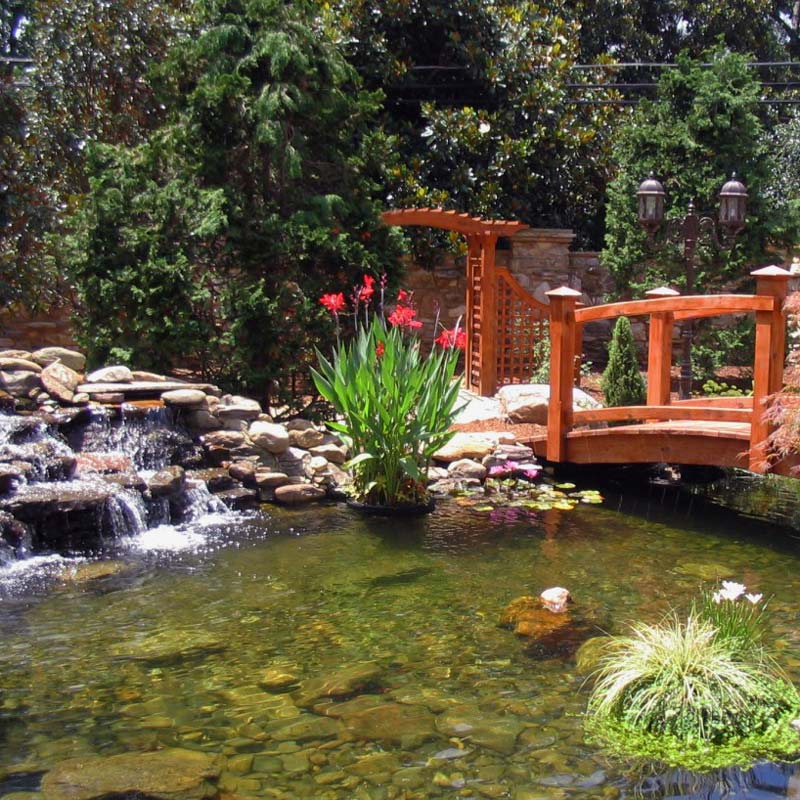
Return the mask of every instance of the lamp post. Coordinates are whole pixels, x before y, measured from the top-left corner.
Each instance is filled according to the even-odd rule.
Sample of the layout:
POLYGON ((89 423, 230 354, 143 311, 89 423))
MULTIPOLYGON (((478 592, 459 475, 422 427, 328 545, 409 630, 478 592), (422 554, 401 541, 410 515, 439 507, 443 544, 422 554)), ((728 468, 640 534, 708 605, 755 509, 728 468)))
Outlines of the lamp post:
MULTIPOLYGON (((658 229, 665 223, 665 237, 682 245, 687 294, 693 294, 695 287, 695 261, 697 242, 703 234, 722 252, 732 248, 736 236, 744 226, 746 213, 747 189, 734 173, 729 181, 725 183, 719 195, 720 205, 718 219, 698 216, 693 202, 689 204, 688 213, 684 216, 664 221, 664 206, 665 192, 663 186, 652 174, 641 183, 637 192, 639 225, 647 232, 649 242, 653 242, 658 229), (718 229, 722 230, 722 240, 718 234, 718 229)), ((693 336, 693 320, 685 320, 681 330, 682 351, 679 395, 681 399, 688 399, 691 391, 692 378, 691 351, 693 336)))

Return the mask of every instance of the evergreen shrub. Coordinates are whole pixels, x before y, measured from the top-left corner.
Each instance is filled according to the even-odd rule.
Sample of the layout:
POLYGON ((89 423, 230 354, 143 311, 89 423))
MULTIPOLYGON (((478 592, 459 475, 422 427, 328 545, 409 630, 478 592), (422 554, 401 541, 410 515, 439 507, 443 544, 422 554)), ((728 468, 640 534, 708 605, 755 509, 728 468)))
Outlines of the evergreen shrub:
POLYGON ((615 325, 609 349, 608 363, 601 380, 601 385, 607 406, 643 405, 646 401, 646 386, 639 370, 637 355, 630 322, 627 317, 619 317, 615 325))

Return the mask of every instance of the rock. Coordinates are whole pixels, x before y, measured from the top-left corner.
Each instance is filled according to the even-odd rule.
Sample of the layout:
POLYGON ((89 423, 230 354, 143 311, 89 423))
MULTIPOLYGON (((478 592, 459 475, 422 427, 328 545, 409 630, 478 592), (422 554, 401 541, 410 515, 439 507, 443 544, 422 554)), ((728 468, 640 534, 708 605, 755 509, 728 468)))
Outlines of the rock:
POLYGON ((522 596, 512 601, 503 612, 499 625, 506 627, 513 627, 514 633, 520 636, 539 637, 547 635, 569 623, 569 616, 562 613, 556 613, 548 609, 539 598, 528 596, 522 596))
POLYGON ((550 611, 556 613, 562 613, 566 611, 568 603, 572 602, 570 592, 566 589, 562 587, 552 587, 540 593, 539 598, 543 606, 550 611))
POLYGON ((205 483, 211 493, 216 493, 239 487, 240 485, 238 481, 230 475, 229 470, 222 468, 205 468, 203 469, 188 470, 186 473, 186 479, 195 483, 200 482, 205 483))
POLYGON ((134 469, 133 461, 130 457, 116 453, 102 453, 80 452, 76 454, 76 469, 78 475, 85 475, 88 473, 114 473, 130 471, 134 469))
POLYGON ((273 489, 284 485, 290 482, 289 477, 284 473, 258 469, 255 475, 255 480, 256 486, 260 489, 273 489))
POLYGON ((209 411, 203 408, 186 411, 185 421, 188 426, 197 430, 204 431, 211 431, 223 428, 222 422, 209 411))
POLYGON ((61 581, 79 584, 87 583, 115 576, 125 571, 126 567, 125 563, 121 561, 108 560, 91 562, 65 567, 60 576, 61 581))
POLYGON ((134 381, 161 382, 165 382, 169 380, 168 378, 160 374, 147 371, 136 370, 132 370, 131 373, 133 377, 134 381))
POLYGON ((259 505, 260 499, 259 492, 255 489, 240 486, 222 491, 216 492, 215 496, 224 503, 229 509, 240 510, 252 509, 259 505))
POLYGON ((436 728, 443 735, 467 740, 505 755, 510 755, 515 751, 517 738, 524 728, 523 722, 513 717, 494 715, 476 707, 464 706, 448 710, 436 718, 436 728))
POLYGON ((134 379, 132 372, 127 366, 121 365, 113 365, 97 369, 86 376, 86 383, 131 383, 134 379))
POLYGON ((158 471, 148 479, 148 488, 153 497, 161 497, 174 494, 182 490, 185 482, 185 472, 183 468, 179 466, 170 466, 158 471))
POLYGON ((32 360, 32 353, 26 350, 12 349, 6 349, 4 350, 0 350, 0 358, 18 358, 26 360, 32 360))
POLYGON ((87 393, 81 392, 76 392, 73 396, 72 403, 76 405, 87 405, 90 401, 90 397, 87 393))
POLYGON ((11 371, 19 370, 40 373, 42 369, 41 365, 27 359, 16 357, 0 357, 0 370, 11 371))
POLYGON ((144 797, 156 800, 203 800, 217 795, 217 787, 210 782, 219 777, 220 769, 215 757, 200 751, 169 748, 163 750, 141 753, 124 753, 112 756, 90 756, 62 761, 43 777, 41 788, 42 800, 97 800, 108 797, 144 797))
POLYGON ((57 360, 67 367, 81 374, 85 370, 86 362, 86 358, 82 353, 72 350, 60 347, 46 347, 37 350, 30 355, 31 359, 42 366, 47 366, 57 360))
POLYGON ((41 371, 40 380, 45 389, 54 397, 64 403, 71 403, 74 398, 75 391, 82 377, 75 371, 60 362, 56 361, 46 367, 41 371))
POLYGON ((129 383, 119 382, 86 383, 79 386, 78 391, 85 392, 91 395, 110 392, 121 392, 127 395, 143 398, 157 398, 167 391, 175 390, 192 389, 201 391, 208 395, 216 395, 220 394, 219 388, 210 384, 192 384, 180 381, 168 380, 166 381, 134 381, 129 383))
MULTIPOLYGON (((306 449, 323 445, 325 437, 324 433, 311 426, 301 430, 297 429, 289 429, 287 425, 290 444, 293 446, 306 449)), ((299 422, 299 420, 295 420, 292 422, 299 422)))
POLYGON ((465 458, 481 459, 494 451, 500 443, 514 444, 517 438, 512 434, 500 432, 483 432, 479 433, 467 432, 457 432, 449 442, 433 454, 433 458, 439 461, 450 462, 465 458))
POLYGON ((0 463, 0 494, 5 494, 13 491, 21 484, 25 482, 26 476, 31 471, 31 466, 25 462, 17 462, 15 463, 0 463))
POLYGON ((22 399, 32 397, 39 393, 42 388, 39 373, 31 371, 19 370, 0 370, 0 388, 4 389, 13 397, 22 399))
POLYGON ((343 697, 361 692, 377 685, 383 671, 376 662, 361 662, 325 676, 304 681, 298 691, 292 695, 296 705, 303 708, 311 706, 319 700, 326 698, 343 697))
POLYGON ((448 470, 445 468, 433 466, 428 468, 427 475, 428 482, 434 482, 444 480, 448 478, 448 470))
POLYGON ((708 561, 710 562, 685 562, 678 565, 675 570, 682 574, 705 581, 717 581, 732 578, 736 574, 734 570, 725 565, 708 561))
POLYGON ((323 456, 312 456, 309 461, 308 466, 313 476, 317 476, 328 468, 328 462, 323 456))
POLYGON ((312 456, 320 456, 325 458, 329 462, 339 465, 343 464, 347 459, 347 453, 345 447, 331 443, 324 443, 307 448, 312 456))
POLYGON ((225 420, 229 419, 246 420, 257 420, 261 413, 261 408, 259 403, 255 400, 248 398, 239 396, 225 395, 215 410, 216 415, 221 419, 225 420))
POLYGON ((598 667, 605 648, 611 641, 610 637, 606 636, 595 636, 584 641, 577 650, 575 654, 576 668, 579 674, 584 675, 589 675, 598 667))
MULTIPOLYGON (((534 384, 516 384, 501 387, 497 393, 503 413, 512 422, 546 425, 549 399, 549 386, 534 384)), ((578 388, 573 388, 573 406, 575 410, 593 409, 603 407, 596 400, 578 388)))
POLYGON ((184 409, 199 409, 205 404, 205 393, 197 389, 175 389, 161 393, 161 399, 166 405, 184 409))
POLYGON ((381 701, 376 697, 371 707, 361 709, 342 716, 345 728, 354 738, 412 749, 418 747, 427 741, 437 737, 433 715, 425 706, 381 701))
POLYGON ((533 451, 530 447, 522 445, 515 445, 501 444, 489 455, 483 458, 481 463, 488 468, 494 466, 503 465, 509 462, 516 462, 535 461, 533 451))
POLYGON ((278 454, 277 461, 278 471, 282 471, 291 476, 303 476, 307 477, 313 474, 310 469, 311 456, 308 451, 294 447, 290 447, 282 453, 278 454))
POLYGON ((460 459, 450 463, 447 472, 449 477, 454 479, 467 478, 472 478, 481 481, 487 476, 487 468, 474 460, 466 459, 460 459))
POLYGON ((206 446, 232 449, 245 444, 246 438, 244 433, 237 431, 217 431, 208 433, 203 436, 203 442, 206 446))
POLYGON ((319 487, 307 484, 288 484, 279 486, 275 490, 275 501, 282 504, 295 506, 302 505, 323 499, 326 495, 325 491, 319 487))
POLYGON ((227 470, 232 478, 248 486, 256 486, 256 474, 257 466, 253 461, 245 460, 234 462, 227 470))
MULTIPOLYGON (((97 392, 91 399, 95 402, 102 405, 121 405, 125 400, 125 394, 122 392, 97 392)), ((80 391, 79 394, 83 394, 80 391)))
POLYGON ((112 655, 117 659, 158 663, 173 663, 188 659, 203 657, 215 653, 222 652, 227 649, 227 643, 207 633, 189 630, 170 629, 161 633, 154 634, 139 640, 126 641, 112 649, 112 655))
POLYGON ((257 421, 252 422, 248 431, 248 436, 255 446, 270 453, 277 454, 283 454, 290 446, 289 434, 285 427, 276 423, 257 421))
POLYGON ((273 667, 266 671, 258 682, 263 689, 271 693, 282 693, 296 686, 300 680, 296 670, 292 668, 278 667, 273 667))
POLYGON ((298 717, 274 720, 267 725, 266 729, 272 739, 279 742, 288 741, 301 742, 322 740, 336 737, 340 731, 340 725, 336 720, 328 717, 321 717, 310 714, 303 714, 298 717))

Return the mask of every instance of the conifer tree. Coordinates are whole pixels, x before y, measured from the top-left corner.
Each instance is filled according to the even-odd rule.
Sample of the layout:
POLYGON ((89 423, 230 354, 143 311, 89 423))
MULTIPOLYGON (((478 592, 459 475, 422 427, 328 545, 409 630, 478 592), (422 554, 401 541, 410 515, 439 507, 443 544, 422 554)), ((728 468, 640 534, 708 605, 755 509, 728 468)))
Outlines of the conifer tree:
POLYGON ((630 321, 627 317, 619 317, 615 325, 609 349, 608 363, 602 377, 601 384, 607 406, 643 405, 646 401, 646 386, 640 371, 630 321))

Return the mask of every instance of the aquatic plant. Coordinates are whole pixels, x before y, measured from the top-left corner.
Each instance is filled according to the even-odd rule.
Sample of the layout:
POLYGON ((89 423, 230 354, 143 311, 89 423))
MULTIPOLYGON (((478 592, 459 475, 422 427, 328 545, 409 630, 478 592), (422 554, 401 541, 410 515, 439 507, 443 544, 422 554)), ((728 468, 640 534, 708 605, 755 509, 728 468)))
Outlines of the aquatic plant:
POLYGON ((628 636, 609 637, 600 658, 595 685, 588 705, 587 730, 591 738, 615 754, 626 758, 639 757, 697 770, 749 764, 762 757, 788 759, 800 751, 800 739, 790 725, 800 709, 800 696, 762 647, 763 613, 735 606, 746 587, 731 583, 693 608, 684 622, 673 612, 656 625, 635 624, 628 636))
MULTIPOLYGON (((390 506, 408 503, 424 503, 428 501, 427 470, 431 456, 454 435, 449 429, 455 417, 460 382, 453 379, 464 338, 458 327, 441 333, 429 355, 421 354, 419 340, 412 333, 421 327, 409 294, 401 290, 394 308, 384 317, 383 281, 377 313, 368 316, 374 290, 374 279, 365 275, 364 284, 353 293, 356 333, 351 341, 338 340, 330 360, 317 350, 318 368, 311 373, 317 389, 336 411, 338 418, 327 425, 342 435, 352 455, 346 467, 353 471, 355 499, 365 503, 390 506), (359 309, 364 311, 364 321, 360 319, 359 309)), ((342 295, 326 294, 319 301, 336 316, 345 309, 342 295)))

